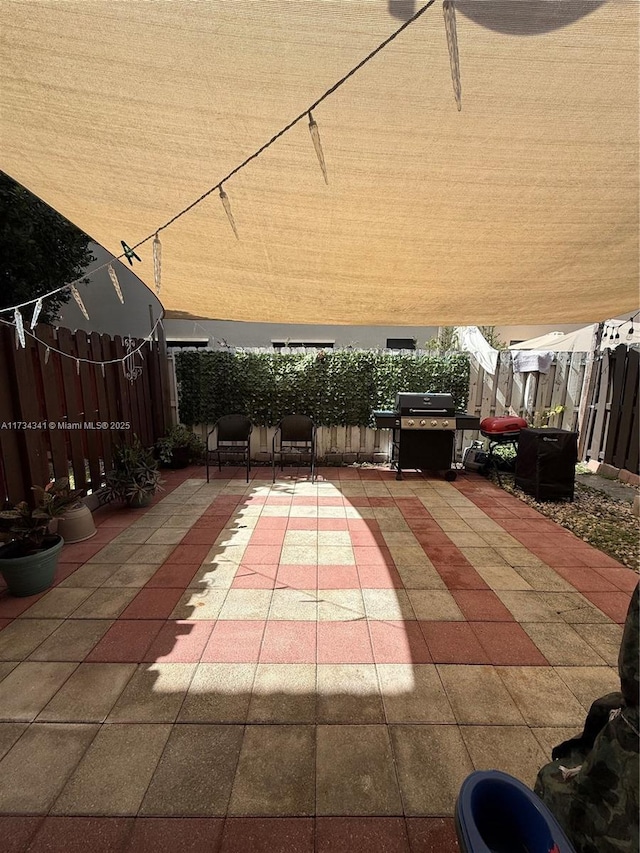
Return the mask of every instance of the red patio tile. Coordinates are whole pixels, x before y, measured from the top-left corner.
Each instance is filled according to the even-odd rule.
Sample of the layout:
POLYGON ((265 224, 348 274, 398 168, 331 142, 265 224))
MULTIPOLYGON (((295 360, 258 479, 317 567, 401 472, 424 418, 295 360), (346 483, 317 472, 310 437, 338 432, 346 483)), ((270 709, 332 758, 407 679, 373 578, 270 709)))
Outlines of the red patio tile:
POLYGON ((261 565, 252 567, 240 565, 232 583, 232 588, 259 589, 273 589, 276 584, 276 577, 278 570, 278 565, 259 564, 261 565))
POLYGON ((184 588, 180 589, 172 588, 143 588, 136 596, 122 613, 120 618, 125 620, 132 619, 166 619, 173 610, 181 596, 184 588))
POLYGON ((358 573, 361 588, 382 589, 402 589, 404 585, 400 576, 395 567, 380 565, 366 565, 358 564, 356 568, 358 573))
POLYGON ((133 521, 128 515, 125 509, 121 511, 105 514, 98 510, 93 512, 94 521, 98 529, 105 528, 115 529, 120 531, 128 528, 133 521))
POLYGON ((287 520, 285 517, 286 526, 288 530, 317 530, 319 519, 315 517, 289 517, 287 520))
POLYGON ((456 853, 460 850, 458 842, 453 818, 428 817, 426 818, 407 818, 406 822, 410 845, 411 853, 456 853))
POLYGON ((424 637, 431 656, 435 663, 462 664, 485 664, 490 662, 487 654, 480 644, 477 637, 466 622, 446 622, 426 621, 420 623, 420 628, 424 637))
POLYGON ((404 818, 396 817, 318 817, 316 821, 316 853, 371 853, 376 850, 385 853, 411 853, 404 818))
POLYGON ((204 544, 182 544, 176 546, 170 554, 166 561, 167 563, 178 564, 196 564, 200 565, 205 559, 209 551, 211 546, 204 544))
POLYGON ((266 623, 259 659, 261 663, 316 663, 316 621, 273 620, 266 623))
POLYGON ((514 622, 513 616, 498 597, 492 590, 482 590, 458 589, 451 592, 460 609, 468 621, 514 622))
POLYGON ((292 496, 282 495, 270 495, 265 498, 264 504, 268 506, 290 506, 293 500, 292 496))
POLYGON ((188 585, 200 567, 200 563, 184 564, 177 564, 170 562, 165 562, 149 580, 145 586, 148 588, 174 588, 184 590, 188 585))
POLYGON ((394 498, 390 497, 380 496, 372 496, 369 498, 370 502, 370 506, 375 507, 395 507, 395 502, 394 498))
POLYGON ((585 566, 572 566, 570 567, 557 567, 554 569, 558 575, 567 581, 579 591, 605 591, 614 592, 620 589, 605 577, 595 570, 585 566))
POLYGON ((431 545, 421 541, 422 546, 429 558, 437 568, 441 566, 448 567, 471 567, 469 562, 455 545, 451 544, 445 546, 439 545, 431 545))
POLYGON ((134 819, 121 817, 47 817, 39 829, 29 848, 29 853, 76 853, 117 853, 121 850, 133 826, 134 819))
POLYGON ((446 566, 440 563, 436 566, 436 570, 443 580, 449 590, 489 590, 488 585, 475 569, 469 564, 466 566, 446 566))
POLYGON ((0 618, 12 619, 18 616, 46 594, 46 590, 36 595, 24 597, 15 597, 10 595, 6 590, 0 593, 0 618))
POLYGON ((371 547, 367 546, 354 546, 353 548, 356 565, 360 564, 370 566, 374 565, 395 567, 390 551, 386 547, 380 546, 371 547))
POLYGON ((103 547, 102 543, 90 541, 64 545, 60 557, 61 562, 72 562, 81 564, 85 562, 95 555, 103 547))
POLYGON ((228 818, 225 822, 220 853, 314 853, 314 818, 254 818, 228 818))
POLYGON ((86 658, 84 662, 142 662, 147 651, 164 624, 164 620, 142 620, 138 621, 128 620, 117 620, 109 629, 103 637, 86 658))
POLYGON ((132 834, 122 853, 205 853, 215 853, 218 849, 221 841, 224 822, 223 818, 188 818, 172 817, 170 818, 136 818, 132 834))
POLYGON ((53 586, 56 586, 68 577, 82 565, 82 563, 72 562, 62 562, 60 561, 57 566, 53 586))
POLYGON ((615 592, 583 592, 583 595, 611 619, 615 622, 622 624, 625 622, 631 595, 627 592, 617 591, 615 592))
POLYGON ((455 547, 446 532, 437 524, 437 530, 414 531, 414 534, 425 550, 428 548, 434 550, 441 548, 447 549, 453 547, 455 547))
POLYGON ((302 495, 293 498, 292 505, 297 506, 316 506, 319 500, 318 497, 310 495, 306 496, 302 495))
POLYGON ((370 620, 368 624, 373 650, 374 659, 376 663, 430 663, 432 659, 424 637, 417 622, 415 621, 370 620))
POLYGON ((544 666, 549 664, 547 660, 526 633, 519 623, 503 622, 470 622, 469 624, 487 653, 490 663, 494 665, 530 666, 544 666))
POLYGON ((274 564, 279 562, 281 551, 282 549, 280 545, 270 546, 272 545, 248 545, 243 554, 243 563, 247 566, 265 564, 274 564))
POLYGON ((345 499, 340 495, 334 495, 332 496, 318 496, 317 502, 319 506, 340 506, 340 507, 345 505, 345 499))
POLYGON ((223 527, 217 525, 211 528, 203 525, 202 527, 194 527, 186 534, 181 543, 183 545, 204 545, 211 547, 220 533, 223 527))
POLYGON ((220 620, 215 625, 208 642, 203 651, 201 658, 202 662, 225 662, 254 663, 258 661, 265 625, 264 621, 252 620, 220 620))
POLYGON ((620 568, 624 568, 622 564, 618 561, 594 547, 581 543, 575 552, 578 555, 581 562, 590 567, 599 568, 603 567, 620 568))
POLYGON ((348 528, 351 532, 356 531, 373 531, 380 532, 380 527, 378 522, 374 519, 352 518, 347 518, 347 524, 348 528))
POLYGON ((425 517, 415 517, 405 518, 406 523, 415 534, 442 534, 442 529, 435 520, 431 516, 425 515, 425 517))
MULTIPOLYGON (((191 529, 191 532, 203 530, 208 532, 216 538, 224 527, 230 517, 228 514, 222 515, 211 515, 203 514, 194 524, 191 529)), ((202 544, 199 542, 194 542, 193 544, 202 544)), ((188 544, 183 541, 183 544, 188 544)))
POLYGON ((212 633, 215 623, 214 621, 202 620, 193 621, 183 620, 173 620, 165 623, 143 658, 145 662, 171 662, 190 663, 199 661, 202 653, 212 633))
POLYGON ((620 590, 624 592, 633 592, 639 580, 639 575, 630 568, 622 567, 605 567, 603 568, 597 567, 592 569, 603 578, 606 582, 611 583, 620 590))
POLYGON ((8 625, 14 620, 10 618, 1 618, 0 621, 0 631, 8 625))
POLYGON ((255 530, 259 530, 286 529, 288 524, 289 518, 288 516, 266 516, 258 518, 255 530))
POLYGON ((373 663, 374 661, 367 623, 364 619, 359 621, 329 622, 317 622, 317 663, 373 663))
POLYGON ((25 817, 21 816, 0 816, 0 838, 2 838, 2 847, 3 853, 23 853, 42 822, 44 818, 40 816, 25 817))
POLYGON ((289 588, 302 590, 307 589, 316 589, 318 581, 318 567, 315 565, 303 565, 282 564, 277 568, 276 585, 279 588, 289 588))
POLYGON ((358 572, 355 565, 319 565, 317 573, 317 589, 356 589, 360 587, 360 582, 358 572))
POLYGON ((345 496, 344 500, 345 506, 358 507, 367 507, 371 505, 369 497, 363 496, 345 496))
POLYGON ((317 518, 317 529, 325 531, 344 531, 348 530, 347 519, 345 518, 317 518))
POLYGON ((503 519, 514 519, 519 517, 505 507, 489 507, 482 511, 485 511, 486 515, 495 520, 501 521, 503 519))
POLYGON ((251 545, 261 545, 282 546, 286 532, 284 528, 267 529, 263 528, 258 528, 253 531, 251 535, 250 542, 251 545))
POLYGON ((499 519, 500 526, 504 528, 505 530, 518 538, 516 535, 521 532, 526 533, 531 533, 533 529, 531 520, 516 518, 511 519, 499 519))

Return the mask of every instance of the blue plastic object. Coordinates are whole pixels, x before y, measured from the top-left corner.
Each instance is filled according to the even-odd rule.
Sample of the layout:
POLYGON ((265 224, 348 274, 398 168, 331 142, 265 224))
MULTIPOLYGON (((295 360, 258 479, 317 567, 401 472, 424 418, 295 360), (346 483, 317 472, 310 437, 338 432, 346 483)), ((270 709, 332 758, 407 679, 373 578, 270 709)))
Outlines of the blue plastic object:
POLYGON ((501 771, 474 771, 462 784, 456 804, 455 817, 456 832, 462 853, 576 853, 558 822, 544 803, 519 780, 501 771))

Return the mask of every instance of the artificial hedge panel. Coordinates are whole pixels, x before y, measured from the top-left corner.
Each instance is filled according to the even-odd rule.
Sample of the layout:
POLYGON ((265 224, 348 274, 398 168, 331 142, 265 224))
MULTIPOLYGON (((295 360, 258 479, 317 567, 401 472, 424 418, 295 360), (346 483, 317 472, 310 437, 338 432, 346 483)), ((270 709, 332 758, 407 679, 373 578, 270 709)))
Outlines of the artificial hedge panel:
POLYGON ((454 353, 444 357, 428 354, 394 354, 375 351, 343 350, 288 354, 201 350, 177 352, 175 358, 178 385, 180 421, 188 425, 212 424, 223 414, 246 413, 255 424, 274 425, 287 413, 308 414, 319 425, 373 425, 373 409, 394 409, 397 391, 452 392, 458 410, 463 410, 467 403, 469 383, 469 360, 466 354, 454 353))

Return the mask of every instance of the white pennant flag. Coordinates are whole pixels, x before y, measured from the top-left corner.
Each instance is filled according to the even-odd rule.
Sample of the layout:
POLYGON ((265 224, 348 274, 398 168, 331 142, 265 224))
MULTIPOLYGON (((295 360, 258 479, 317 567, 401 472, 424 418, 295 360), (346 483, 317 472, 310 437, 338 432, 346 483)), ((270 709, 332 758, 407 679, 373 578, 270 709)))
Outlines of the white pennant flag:
POLYGON ((88 313, 80 295, 75 285, 71 285, 70 289, 73 296, 86 320, 90 320, 88 313))
POLYGON ((111 264, 108 267, 108 272, 112 283, 118 297, 121 303, 124 304, 124 299, 120 285, 115 271, 111 264))
POLYGON ((157 232, 156 232, 153 243, 153 257, 154 279, 156 294, 159 294, 161 289, 161 260, 162 246, 157 232))
POLYGON ((42 298, 39 298, 36 303, 34 308, 33 315, 31 321, 31 329, 34 329, 37 323, 37 321, 42 309, 42 298))
POLYGON ((24 349, 26 345, 24 329, 22 316, 19 310, 16 308, 14 312, 14 320, 17 334, 20 344, 24 349))

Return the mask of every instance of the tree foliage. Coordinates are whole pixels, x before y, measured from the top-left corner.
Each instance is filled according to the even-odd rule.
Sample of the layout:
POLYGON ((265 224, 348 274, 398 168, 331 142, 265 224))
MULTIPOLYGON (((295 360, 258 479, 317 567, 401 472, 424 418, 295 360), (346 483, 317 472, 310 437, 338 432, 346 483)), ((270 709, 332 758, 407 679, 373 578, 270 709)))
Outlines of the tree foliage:
MULTIPOLYGON (((81 278, 84 269, 95 259, 88 248, 89 238, 74 225, 4 173, 0 172, 0 308, 10 307, 30 300, 81 278)), ((57 318, 60 306, 68 301, 71 292, 67 290, 47 299, 43 304, 40 322, 52 322, 57 318)))

